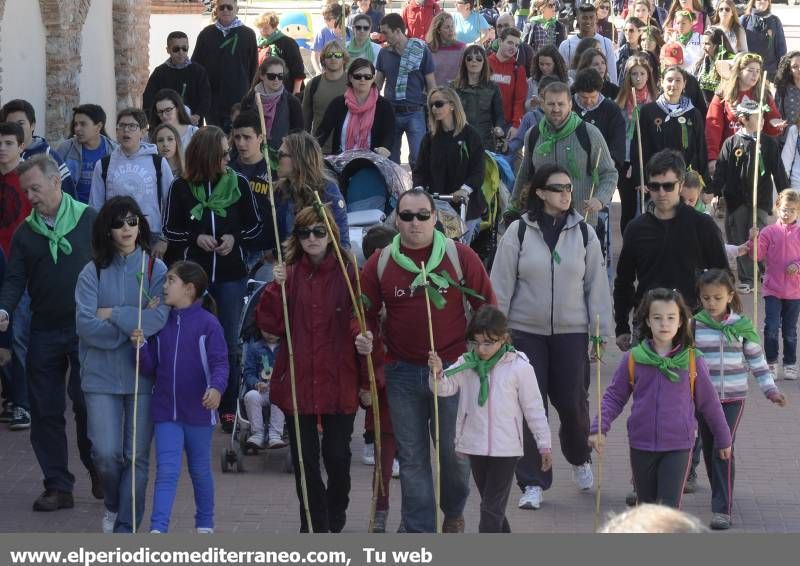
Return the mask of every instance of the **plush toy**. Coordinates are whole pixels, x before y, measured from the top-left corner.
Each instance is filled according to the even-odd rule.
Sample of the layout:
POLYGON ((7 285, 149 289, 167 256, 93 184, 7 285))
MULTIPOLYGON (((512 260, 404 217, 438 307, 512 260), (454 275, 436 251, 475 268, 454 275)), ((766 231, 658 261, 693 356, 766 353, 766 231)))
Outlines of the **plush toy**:
POLYGON ((282 15, 280 19, 280 30, 286 35, 293 38, 301 49, 311 50, 312 46, 311 42, 314 36, 312 29, 312 20, 310 14, 303 12, 289 12, 282 15))

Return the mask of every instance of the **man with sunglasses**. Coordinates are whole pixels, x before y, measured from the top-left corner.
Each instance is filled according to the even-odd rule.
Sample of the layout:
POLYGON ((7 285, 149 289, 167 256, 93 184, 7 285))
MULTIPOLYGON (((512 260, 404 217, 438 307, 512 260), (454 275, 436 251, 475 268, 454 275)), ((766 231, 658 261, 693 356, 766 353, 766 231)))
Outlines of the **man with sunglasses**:
POLYGON ((210 85, 208 75, 204 67, 188 57, 189 46, 188 37, 183 31, 172 31, 167 38, 167 52, 169 56, 165 62, 155 68, 149 78, 143 94, 143 107, 147 109, 153 108, 154 98, 157 92, 163 89, 171 89, 180 94, 185 105, 189 108, 189 112, 192 123, 197 126, 201 125, 210 108, 210 85))
MULTIPOLYGON (((433 330, 437 353, 446 363, 452 363, 466 350, 465 335, 469 306, 474 311, 485 303, 497 304, 488 276, 477 254, 467 246, 449 240, 435 228, 437 216, 433 199, 427 192, 418 188, 403 193, 398 200, 396 225, 399 232, 389 247, 372 255, 364 266, 362 274, 363 291, 368 299, 367 319, 371 330, 377 333, 379 312, 385 307, 382 338, 387 348, 386 389, 398 451, 402 497, 402 531, 407 532, 434 532, 436 528, 436 513, 430 455, 430 432, 434 425, 432 394, 428 386, 428 353, 430 346, 422 330, 428 326, 424 293, 421 283, 419 264, 425 261, 429 273, 433 274, 429 295, 433 296, 431 310, 433 330), (463 294, 462 289, 468 288, 479 296, 463 294), (445 275, 458 284, 446 283, 445 275)), ((443 532, 464 532, 463 510, 469 493, 469 461, 456 456, 454 444, 458 398, 439 398, 441 486, 441 508, 444 514, 443 532)), ((356 348, 364 355, 372 350, 372 334, 356 337, 356 348)))
POLYGON ((712 268, 729 269, 721 232, 712 218, 681 202, 680 192, 686 173, 686 164, 682 155, 677 151, 666 149, 655 154, 647 164, 646 187, 651 199, 646 213, 632 220, 625 229, 613 291, 617 344, 625 352, 638 340, 632 334, 629 322, 630 312, 635 310, 644 293, 653 288, 662 287, 679 291, 691 309, 696 310, 699 305, 695 284, 696 278, 703 270, 712 268))
POLYGON ((238 0, 218 0, 214 12, 214 22, 203 29, 197 38, 192 60, 204 67, 208 74, 210 85, 210 108, 206 117, 206 123, 220 127, 227 133, 231 130, 231 109, 233 105, 240 102, 249 89, 256 73, 258 53, 255 32, 237 17, 238 7, 238 0))

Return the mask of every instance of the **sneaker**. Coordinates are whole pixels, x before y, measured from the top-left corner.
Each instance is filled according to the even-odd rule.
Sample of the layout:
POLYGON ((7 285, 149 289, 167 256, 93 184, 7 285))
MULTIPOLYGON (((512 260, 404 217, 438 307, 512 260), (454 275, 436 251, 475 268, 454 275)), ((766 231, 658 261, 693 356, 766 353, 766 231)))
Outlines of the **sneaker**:
POLYGON ((30 428, 31 422, 30 414, 27 410, 20 406, 15 406, 13 409, 13 416, 10 422, 10 430, 16 431, 17 430, 24 430, 30 428))
POLYGON ((375 463, 374 448, 374 444, 365 444, 362 454, 361 460, 363 465, 373 466, 375 463))
POLYGON ((221 429, 223 433, 232 433, 235 419, 235 415, 232 413, 223 413, 220 418, 221 424, 221 429))
POLYGON ((687 479, 685 484, 683 488, 683 494, 692 494, 696 492, 697 488, 697 478, 695 475, 694 477, 690 476, 687 479))
POLYGON ((735 284, 736 291, 740 294, 750 294, 752 290, 751 285, 746 283, 740 283, 742 282, 735 284))
POLYGON ((116 522, 117 517, 117 513, 105 509, 104 514, 102 520, 102 532, 105 534, 110 534, 114 532, 114 526, 116 522))
POLYGON ((288 445, 281 437, 277 436, 270 436, 268 443, 268 447, 271 449, 277 449, 282 448, 288 445))
POLYGON ((386 525, 388 514, 388 510, 376 510, 374 519, 373 524, 373 533, 386 533, 386 525))
POLYGON ((631 491, 626 495, 625 502, 628 507, 633 507, 637 505, 638 501, 638 497, 636 491, 631 491))
POLYGON ((211 534, 215 533, 213 528, 205 527, 198 527, 196 530, 197 534, 211 534))
POLYGON ((259 433, 255 433, 247 438, 246 443, 249 447, 259 449, 263 448, 264 444, 264 439, 263 434, 259 433))
POLYGON ((573 480, 578 488, 583 491, 591 489, 593 485, 593 475, 590 463, 587 462, 579 466, 573 466, 573 480))
POLYGON ((465 522, 463 516, 461 516, 454 518, 444 518, 442 526, 442 533, 449 534, 453 534, 464 533, 465 526, 465 522))
POLYGON ((7 401, 5 401, 2 406, 2 410, 0 413, 0 423, 10 423, 12 420, 14 415, 13 412, 13 404, 7 401))
POLYGON ((392 474, 391 474, 393 478, 398 478, 400 475, 400 468, 399 461, 396 459, 393 460, 392 469, 392 474))
POLYGON ((721 513, 714 513, 711 520, 710 525, 711 530, 728 530, 731 526, 731 519, 730 515, 721 513))
POLYGON ((798 380, 798 368, 797 364, 792 364, 790 365, 784 365, 783 370, 783 376, 785 380, 798 380))
POLYGON ((537 486, 526 486, 524 493, 517 504, 520 509, 531 509, 535 510, 540 508, 541 506, 543 491, 541 487, 537 486))
POLYGON ((158 530, 154 529, 153 528, 150 532, 150 534, 162 534, 162 532, 158 530))
POLYGON ((347 518, 345 510, 341 512, 329 516, 329 531, 332 533, 340 533, 345 527, 347 518))
POLYGON ((37 498, 33 504, 33 510, 46 512, 55 511, 59 509, 74 508, 74 502, 72 492, 65 492, 52 489, 47 489, 37 498))

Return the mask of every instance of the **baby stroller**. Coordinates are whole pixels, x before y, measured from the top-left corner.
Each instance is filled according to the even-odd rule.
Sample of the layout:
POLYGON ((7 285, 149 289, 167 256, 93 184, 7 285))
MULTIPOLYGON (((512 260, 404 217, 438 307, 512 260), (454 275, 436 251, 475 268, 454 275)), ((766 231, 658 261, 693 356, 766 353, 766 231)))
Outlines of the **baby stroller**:
POLYGON ((486 150, 485 155, 485 175, 481 189, 487 204, 487 209, 482 216, 480 230, 470 245, 482 260, 487 271, 491 269, 502 227, 502 214, 507 209, 514 182, 514 174, 512 168, 503 156, 486 150))

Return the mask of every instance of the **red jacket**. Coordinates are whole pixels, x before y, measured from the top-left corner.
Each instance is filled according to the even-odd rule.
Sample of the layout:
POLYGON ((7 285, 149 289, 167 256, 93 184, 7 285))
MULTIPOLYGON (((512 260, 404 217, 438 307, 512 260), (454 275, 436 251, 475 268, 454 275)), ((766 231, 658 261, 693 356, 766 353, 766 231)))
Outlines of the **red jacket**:
POLYGON ((421 6, 417 4, 415 0, 410 0, 404 8, 402 12, 402 18, 406 26, 406 36, 410 38, 417 38, 424 41, 425 37, 434 17, 443 10, 436 0, 432 0, 421 6))
POLYGON ((15 231, 31 212, 31 206, 26 194, 21 190, 17 171, 15 169, 6 174, 0 173, 0 246, 5 254, 6 259, 10 257, 11 240, 15 231))
MULTIPOLYGON (((363 368, 354 345, 354 334, 351 330, 352 303, 334 253, 330 252, 318 267, 313 266, 307 256, 287 268, 286 294, 292 335, 299 413, 304 415, 349 414, 355 413, 358 407, 358 389, 370 389, 365 363, 363 368)), ((294 414, 291 398, 291 389, 280 286, 274 280, 265 288, 256 313, 257 324, 260 329, 283 338, 278 351, 270 389, 271 402, 277 404, 286 414, 294 414)), ((351 269, 351 280, 356 281, 351 269)))
MULTIPOLYGON (((716 94, 709 105, 706 118, 705 130, 708 156, 708 161, 717 161, 723 142, 735 133, 737 121, 733 108, 730 103, 724 101, 716 94)), ((767 92, 766 97, 770 110, 764 114, 763 134, 777 137, 781 132, 769 123, 772 119, 781 119, 773 98, 767 92)), ((753 100, 758 100, 758 93, 752 90, 740 92, 737 101, 737 105, 746 96, 753 100)))
POLYGON ((497 84, 501 92, 502 103, 505 121, 517 129, 525 112, 524 105, 527 94, 528 86, 524 67, 517 64, 516 58, 511 58, 502 63, 495 52, 487 57, 491 70, 491 80, 497 84))

